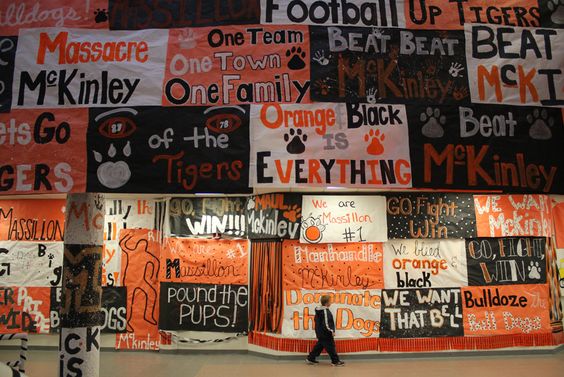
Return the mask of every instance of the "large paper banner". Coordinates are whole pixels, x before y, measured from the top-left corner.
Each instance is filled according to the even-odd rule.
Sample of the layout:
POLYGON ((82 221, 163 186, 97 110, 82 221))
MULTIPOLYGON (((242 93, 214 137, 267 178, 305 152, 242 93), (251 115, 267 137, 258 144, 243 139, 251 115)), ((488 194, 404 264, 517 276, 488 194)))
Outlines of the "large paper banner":
POLYGON ((65 216, 65 200, 57 199, 26 199, 24 200, 0 200, 0 240, 15 241, 62 241, 63 237, 65 216))
POLYGON ((561 292, 561 296, 564 296, 564 248, 560 249, 556 249, 556 251, 559 279, 559 284, 561 292))
POLYGON ((79 29, 41 28, 22 30, 19 35, 14 76, 12 106, 25 108, 48 107, 88 107, 157 105, 161 103, 161 84, 163 79, 168 33, 163 30, 146 30, 133 33, 129 32, 79 29))
POLYGON ((464 240, 397 240, 384 243, 384 279, 386 288, 436 288, 459 287, 468 285, 465 249, 464 248, 464 240))
MULTIPOLYGON (((6 37, 0 36, 0 113, 9 112, 11 108, 13 75, 15 57, 17 42, 17 37, 6 37)), ((16 5, 13 2, 12 5, 16 5)))
POLYGON ((159 286, 160 252, 159 235, 157 231, 145 230, 124 229, 119 232, 120 241, 119 245, 122 251, 121 286, 127 287, 127 334, 116 334, 116 349, 132 349, 159 350, 160 336, 158 331, 159 301, 159 286))
POLYGON ((549 197, 545 195, 474 195, 477 226, 477 233, 478 237, 497 237, 530 236, 550 237, 552 233, 552 223, 551 202, 549 197))
POLYGON ((302 214, 301 208, 302 200, 301 194, 283 193, 276 193, 253 196, 248 199, 246 207, 247 229, 249 239, 298 239, 302 214))
POLYGON ((399 105, 351 104, 286 105, 272 104, 251 106, 251 186, 274 187, 334 186, 355 187, 411 187, 411 176, 407 121, 404 106, 399 105))
POLYGON ((383 261, 382 254, 382 243, 358 243, 343 245, 324 244, 312 245, 301 244, 296 241, 285 240, 283 244, 283 284, 284 290, 354 290, 381 289, 384 285, 382 266, 383 261))
POLYGON ((165 222, 166 214, 166 203, 164 200, 130 199, 107 199, 105 206, 103 252, 104 256, 102 268, 102 286, 119 286, 121 279, 121 258, 122 254, 119 244, 119 232, 123 229, 149 229, 162 230, 165 222))
POLYGON ((479 25, 465 24, 466 56, 472 102, 513 104, 520 105, 557 106, 562 107, 564 103, 564 96, 561 89, 564 85, 564 75, 561 71, 564 67, 564 30, 554 29, 510 27, 502 27, 491 25, 479 25))
POLYGON ((365 1, 361 0, 333 0, 329 1, 301 0, 290 1, 284 0, 261 0, 261 24, 302 24, 324 26, 334 25, 355 26, 405 26, 404 14, 401 1, 393 0, 386 1, 372 0, 365 1))
POLYGON ((439 0, 404 0, 406 24, 409 29, 463 29, 465 23, 483 23, 513 26, 538 27, 540 21, 539 2, 532 0, 499 0, 494 3, 482 0, 447 1, 439 0))
POLYGON ((171 29, 167 53, 165 77, 163 85, 163 105, 231 105, 255 103, 293 103, 310 102, 309 90, 310 82, 309 61, 309 33, 307 27, 297 25, 287 26, 272 26, 230 26, 214 28, 171 29))
POLYGON ((18 0, 17 2, 11 1, 4 1, 0 3, 0 24, 5 35, 17 35, 20 28, 72 27, 83 28, 108 28, 107 0, 51 0, 47 1, 27 0, 18 0))
POLYGON ((560 170, 560 166, 564 166, 564 156, 560 151, 561 140, 564 139, 564 129, 561 112, 557 109, 546 108, 488 105, 473 105, 456 107, 438 106, 409 106, 407 110, 410 133, 409 139, 413 165, 413 185, 416 187, 499 190, 510 192, 564 192, 564 174, 560 170))
POLYGON ((248 283, 248 240, 227 240, 172 238, 166 238, 164 244, 161 255, 162 265, 161 281, 180 282, 186 283, 233 284, 243 285, 248 283))
POLYGON ((50 110, 13 110, 9 113, 0 115, 0 192, 6 194, 15 193, 19 194, 28 193, 60 193, 84 191, 86 182, 85 170, 86 158, 86 124, 88 115, 86 109, 69 109, 62 111, 54 112, 50 110))
POLYGON ((101 310, 104 315, 104 323, 100 331, 110 333, 125 333, 126 331, 127 320, 126 316, 127 308, 127 287, 104 287, 102 291, 102 306, 101 310))
POLYGON ((169 193, 212 192, 248 192, 248 162, 249 154, 248 107, 239 106, 230 108, 220 107, 163 108, 155 107, 108 109, 91 109, 88 136, 88 190, 94 192, 129 192, 169 193))
POLYGON ((520 334, 551 333, 551 328, 549 315, 548 290, 546 285, 507 285, 509 286, 486 287, 468 287, 462 289, 462 296, 464 319, 464 330, 465 336, 487 336, 507 334, 520 334))
POLYGON ((362 338, 375 337, 379 336, 381 304, 381 290, 374 289, 372 290, 355 290, 334 292, 330 291, 290 290, 284 291, 284 313, 281 333, 284 338, 315 338, 315 307, 320 306, 321 295, 330 295, 332 299, 331 311, 334 317, 337 338, 362 338))
POLYGON ((246 285, 196 284, 168 283, 164 282, 161 285, 159 328, 165 330, 181 330, 223 332, 230 333, 248 331, 248 289, 246 285))
POLYGON ((304 195, 302 202, 302 216, 300 242, 314 244, 322 242, 327 243, 376 242, 382 242, 387 240, 387 228, 385 214, 386 198, 383 196, 314 196, 304 195))
POLYGON ((46 287, 57 286, 61 284, 63 256, 63 242, 52 242, 38 243, 15 241, 0 241, 0 286, 31 287, 46 287))
POLYGON ((408 193, 386 194, 387 202, 387 216, 388 238, 460 238, 475 237, 476 233, 475 227, 476 223, 473 196, 468 194, 448 194, 420 193, 414 194, 408 193))
POLYGON ((330 102, 409 103, 414 101, 435 104, 469 102, 469 96, 465 58, 464 36, 462 31, 432 31, 329 26, 331 27, 311 27, 311 54, 312 58, 311 77, 312 86, 311 93, 312 100, 330 102))
POLYGON ((50 329, 50 288, 44 287, 0 287, 0 333, 49 333, 50 329))
POLYGON ((191 0, 160 1, 146 0, 137 1, 124 0, 109 0, 109 17, 110 29, 131 30, 154 28, 166 28, 237 24, 257 24, 260 19, 260 0, 229 0, 225 1, 191 0))
POLYGON ((546 282, 546 238, 534 238, 486 238, 466 239, 466 244, 468 275, 468 285, 473 286, 526 284, 542 284, 546 282))
POLYGON ((247 197, 210 197, 208 198, 172 198, 170 201, 169 220, 170 224, 170 234, 174 236, 193 236, 212 235, 217 233, 232 236, 242 237, 246 235, 245 208, 247 197))
POLYGON ((463 336, 463 324, 460 289, 450 288, 443 289, 387 290, 382 290, 382 307, 380 337, 385 338, 415 338, 428 337, 463 336))

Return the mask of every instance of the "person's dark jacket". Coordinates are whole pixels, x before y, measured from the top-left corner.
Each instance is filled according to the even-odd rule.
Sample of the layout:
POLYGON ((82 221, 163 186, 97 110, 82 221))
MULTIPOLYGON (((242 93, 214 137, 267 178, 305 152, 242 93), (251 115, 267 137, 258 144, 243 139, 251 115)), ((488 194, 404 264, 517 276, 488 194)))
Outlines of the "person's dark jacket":
POLYGON ((323 306, 315 307, 315 329, 316 335, 318 339, 322 339, 333 338, 333 333, 335 330, 335 325, 332 313, 331 312, 328 307, 323 306))

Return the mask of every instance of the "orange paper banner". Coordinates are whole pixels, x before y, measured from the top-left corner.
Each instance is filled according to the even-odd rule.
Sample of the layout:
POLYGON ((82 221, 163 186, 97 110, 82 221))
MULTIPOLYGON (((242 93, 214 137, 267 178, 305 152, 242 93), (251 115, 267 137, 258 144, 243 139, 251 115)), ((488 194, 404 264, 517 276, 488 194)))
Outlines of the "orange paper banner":
POLYGON ((311 245, 292 240, 286 240, 283 244, 283 280, 284 290, 340 290, 363 289, 382 289, 384 284, 383 275, 383 252, 381 243, 318 244, 311 245))
POLYGON ((462 299, 465 336, 483 335, 488 336, 506 334, 526 334, 545 333, 551 331, 548 300, 548 290, 546 285, 513 285, 509 286, 471 287, 462 288, 462 299))
POLYGON ((20 200, 0 200, 0 240, 39 241, 62 241, 64 231, 65 203, 64 199, 24 199, 20 200))
POLYGON ((248 281, 248 240, 219 240, 176 238, 166 238, 162 254, 161 281, 212 284, 227 284, 246 285, 248 281))

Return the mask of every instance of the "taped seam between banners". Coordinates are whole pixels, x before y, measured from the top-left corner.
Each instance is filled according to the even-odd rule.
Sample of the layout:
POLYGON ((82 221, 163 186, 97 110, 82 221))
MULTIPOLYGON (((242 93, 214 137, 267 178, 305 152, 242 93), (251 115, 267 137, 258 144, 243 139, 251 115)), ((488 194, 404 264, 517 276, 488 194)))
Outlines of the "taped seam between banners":
MULTIPOLYGON (((398 339, 369 338, 363 339, 335 340, 338 353, 347 353, 371 351, 388 352, 418 352, 460 350, 482 350, 515 347, 538 346, 555 346, 564 343, 564 333, 543 333, 522 335, 514 334, 483 337, 455 337, 433 338, 398 339)), ((292 339, 281 338, 262 333, 252 332, 248 336, 250 344, 278 351, 304 353, 309 352, 317 340, 292 339)))

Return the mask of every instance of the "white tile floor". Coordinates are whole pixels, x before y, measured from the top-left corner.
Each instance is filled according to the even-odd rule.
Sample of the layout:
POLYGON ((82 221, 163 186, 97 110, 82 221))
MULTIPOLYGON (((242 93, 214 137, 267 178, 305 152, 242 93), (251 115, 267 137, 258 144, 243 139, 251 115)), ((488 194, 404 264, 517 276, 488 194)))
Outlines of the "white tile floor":
MULTIPOLYGON (((163 377, 167 376, 196 377, 230 376, 291 377, 305 376, 380 377, 564 377, 564 350, 556 354, 500 356, 476 356, 403 359, 405 358, 349 359, 345 367, 339 368, 331 367, 326 359, 319 365, 309 366, 300 360, 294 360, 265 358, 251 354, 231 354, 226 352, 207 354, 173 354, 130 352, 101 352, 101 362, 100 377, 163 377)), ((31 377, 57 377, 57 351, 36 351, 30 351, 26 372, 31 377)), ((17 359, 17 350, 0 350, 0 360, 17 359)), ((346 354, 342 359, 347 361, 346 354)))

